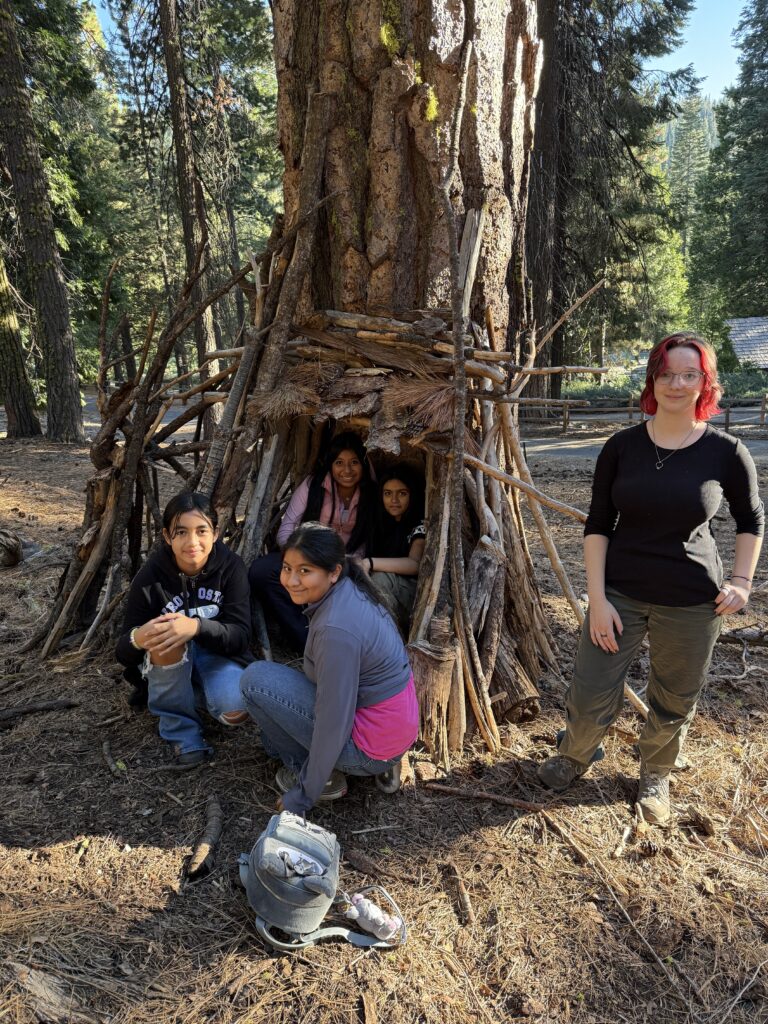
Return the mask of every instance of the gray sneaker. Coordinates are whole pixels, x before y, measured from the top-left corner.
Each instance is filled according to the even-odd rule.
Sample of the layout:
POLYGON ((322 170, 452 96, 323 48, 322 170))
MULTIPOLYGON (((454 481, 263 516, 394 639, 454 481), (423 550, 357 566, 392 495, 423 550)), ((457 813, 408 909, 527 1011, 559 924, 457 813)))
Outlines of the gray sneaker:
POLYGON ((572 784, 574 780, 582 775, 587 771, 589 766, 580 764, 563 755, 556 755, 549 758, 540 765, 537 772, 539 780, 548 788, 558 792, 564 791, 572 784))
POLYGON ((670 816, 669 779, 669 774, 654 773, 642 768, 638 788, 637 801, 643 814, 645 821, 651 824, 665 824, 670 816))
POLYGON ((378 789, 384 793, 389 794, 393 794, 399 791, 401 784, 401 761, 398 761, 388 770, 375 776, 375 783, 378 789))
MULTIPOLYGON (((317 802, 330 802, 346 796, 348 789, 346 779, 343 773, 334 769, 317 802)), ((295 786, 298 780, 296 773, 286 766, 282 766, 277 770, 275 778, 276 784, 282 793, 286 793, 295 786)))

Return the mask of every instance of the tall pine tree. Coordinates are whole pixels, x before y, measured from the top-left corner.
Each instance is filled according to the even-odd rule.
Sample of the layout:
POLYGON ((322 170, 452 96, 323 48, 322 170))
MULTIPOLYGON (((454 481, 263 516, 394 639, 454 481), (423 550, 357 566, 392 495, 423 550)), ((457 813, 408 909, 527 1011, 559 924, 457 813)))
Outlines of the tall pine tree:
POLYGON ((768 0, 748 0, 735 34, 740 50, 738 79, 736 85, 726 91, 725 99, 716 109, 719 143, 713 152, 709 170, 702 183, 700 193, 701 212, 694 225, 692 244, 691 286, 702 325, 724 338, 723 319, 729 316, 768 316, 768 113, 768 0))

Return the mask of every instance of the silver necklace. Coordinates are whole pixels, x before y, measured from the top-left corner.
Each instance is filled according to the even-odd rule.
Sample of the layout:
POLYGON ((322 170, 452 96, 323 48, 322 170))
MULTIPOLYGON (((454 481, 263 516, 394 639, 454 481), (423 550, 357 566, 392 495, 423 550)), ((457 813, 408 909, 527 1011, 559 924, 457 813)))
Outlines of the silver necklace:
POLYGON ((657 460, 655 464, 656 470, 661 470, 665 462, 681 449, 684 444, 691 436, 697 428, 698 423, 695 423, 687 435, 683 439, 678 446, 662 459, 655 441, 653 426, 653 422, 651 419, 650 423, 652 444, 653 442, 657 460))

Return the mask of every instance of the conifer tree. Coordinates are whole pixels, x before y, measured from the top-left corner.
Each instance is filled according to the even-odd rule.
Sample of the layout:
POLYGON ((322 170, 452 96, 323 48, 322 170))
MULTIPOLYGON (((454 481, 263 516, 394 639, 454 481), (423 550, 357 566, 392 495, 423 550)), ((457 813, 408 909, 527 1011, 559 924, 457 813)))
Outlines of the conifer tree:
POLYGON ((735 34, 740 51, 738 83, 726 91, 724 100, 716 109, 719 143, 713 152, 709 170, 701 184, 699 199, 701 210, 693 229, 691 281, 701 324, 725 338, 723 319, 728 317, 768 315, 768 134, 768 48, 768 0, 748 0, 735 34))
POLYGON ((74 345, 65 277, 52 217, 48 186, 40 153, 24 66, 17 36, 15 11, 8 0, 0 0, 0 137, 13 187, 15 203, 36 310, 38 331, 42 343, 47 394, 47 434, 51 439, 63 441, 82 441, 84 437, 74 345))
POLYGON ((699 185, 708 165, 710 148, 707 135, 707 126, 704 116, 702 100, 697 93, 683 101, 676 123, 667 168, 673 211, 679 223, 683 259, 687 259, 690 227, 696 213, 696 196, 699 185))

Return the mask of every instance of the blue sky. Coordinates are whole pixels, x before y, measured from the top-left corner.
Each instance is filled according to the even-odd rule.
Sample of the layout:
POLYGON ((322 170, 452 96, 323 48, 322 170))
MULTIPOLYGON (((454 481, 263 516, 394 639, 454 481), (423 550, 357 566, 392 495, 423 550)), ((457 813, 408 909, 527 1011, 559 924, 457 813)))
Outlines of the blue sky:
MULTIPOLYGON (((724 88, 736 81, 738 72, 737 51, 733 46, 732 33, 738 22, 744 5, 743 0, 699 0, 689 16, 689 22, 684 32, 685 40, 682 46, 672 54, 651 64, 652 68, 668 71, 692 64, 697 76, 706 79, 701 85, 702 93, 710 96, 713 100, 719 98, 724 88)), ((102 0, 94 0, 98 15, 105 32, 113 27, 102 0)))
POLYGON ((733 45, 732 32, 738 23, 744 4, 741 0, 698 0, 695 10, 690 13, 688 25, 684 31, 685 42, 677 51, 661 60, 652 62, 652 67, 664 70, 672 70, 692 63, 697 77, 705 78, 700 87, 702 94, 710 96, 713 100, 718 98, 726 87, 734 83, 738 75, 737 52, 733 45))

